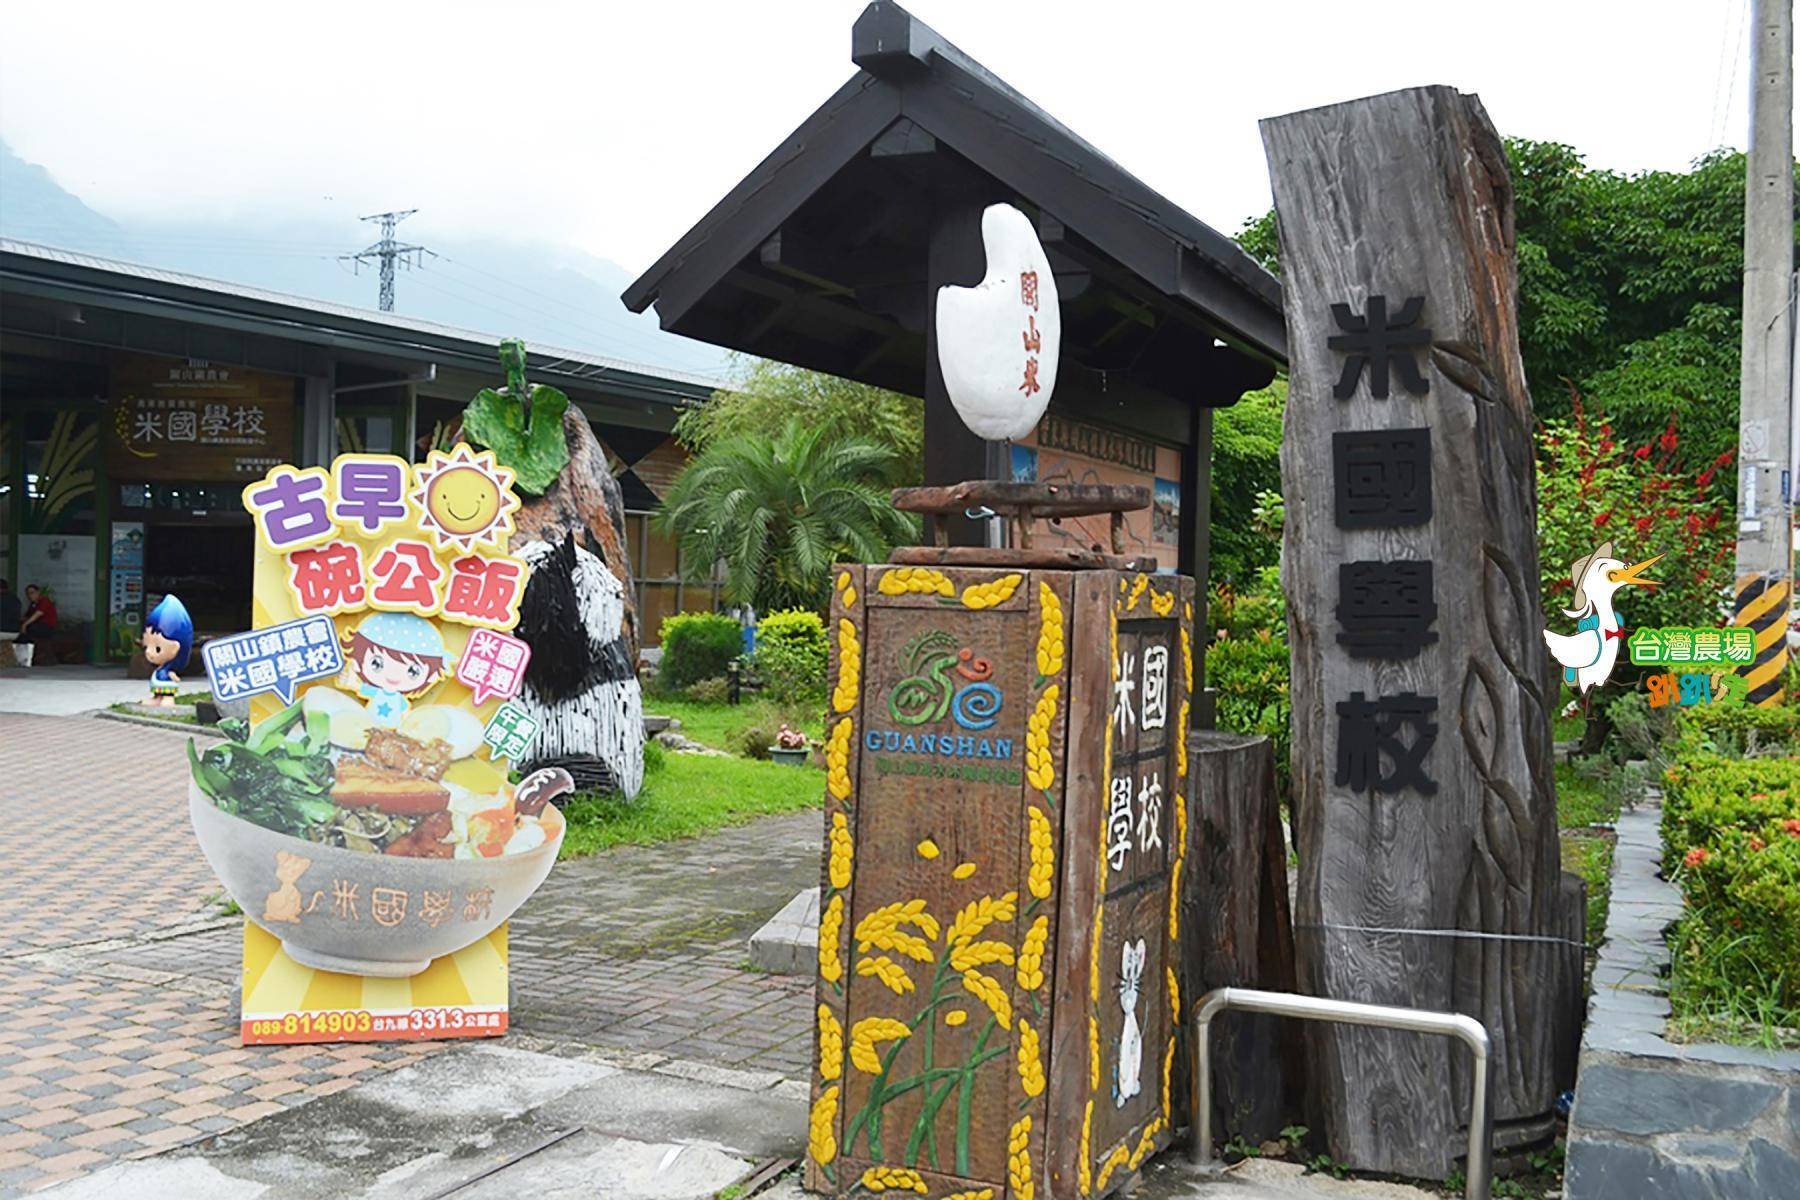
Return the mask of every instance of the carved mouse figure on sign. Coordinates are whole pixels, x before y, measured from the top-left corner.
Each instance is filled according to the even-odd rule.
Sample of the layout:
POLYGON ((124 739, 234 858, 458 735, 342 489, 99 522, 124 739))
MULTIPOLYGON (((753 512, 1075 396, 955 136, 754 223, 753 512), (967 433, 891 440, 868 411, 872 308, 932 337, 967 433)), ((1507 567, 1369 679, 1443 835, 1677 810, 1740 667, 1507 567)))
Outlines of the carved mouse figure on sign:
POLYGON ((1123 944, 1118 994, 1124 1017, 1119 1046, 1119 1056, 1114 1091, 1115 1106, 1122 1108, 1141 1091, 1141 1071, 1143 1051, 1142 1033, 1136 1013, 1146 959, 1146 942, 1142 938, 1123 944))

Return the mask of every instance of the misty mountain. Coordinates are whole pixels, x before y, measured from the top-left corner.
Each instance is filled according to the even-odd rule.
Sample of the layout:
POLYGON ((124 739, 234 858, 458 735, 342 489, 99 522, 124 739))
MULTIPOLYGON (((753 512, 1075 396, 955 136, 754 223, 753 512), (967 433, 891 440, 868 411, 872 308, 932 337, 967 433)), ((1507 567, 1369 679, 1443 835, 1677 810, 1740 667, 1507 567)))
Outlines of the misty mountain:
MULTIPOLYGON (((420 242, 436 253, 397 275, 395 313, 494 335, 520 336, 557 347, 718 378, 727 373, 726 351, 659 330, 653 313, 631 314, 617 298, 633 277, 616 264, 571 247, 496 238, 424 236, 402 223, 396 235, 404 242, 420 242)), ((377 224, 244 220, 177 222, 118 221, 97 212, 57 183, 44 167, 25 161, 0 140, 0 235, 95 255, 369 309, 377 307, 378 276, 374 265, 345 262, 339 256, 364 248, 380 236, 377 224)))

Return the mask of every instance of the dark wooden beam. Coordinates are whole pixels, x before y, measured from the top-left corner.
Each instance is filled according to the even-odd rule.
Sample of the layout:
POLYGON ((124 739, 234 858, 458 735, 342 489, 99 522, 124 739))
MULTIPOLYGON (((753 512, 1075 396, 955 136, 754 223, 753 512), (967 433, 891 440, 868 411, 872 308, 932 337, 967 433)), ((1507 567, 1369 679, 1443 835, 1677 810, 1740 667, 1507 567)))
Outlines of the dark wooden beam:
MULTIPOLYGON (((1194 577, 1196 603, 1194 653, 1197 678, 1203 681, 1210 580, 1211 463, 1213 444, 1213 409, 1197 405, 1191 408, 1192 425, 1189 444, 1184 448, 1177 572, 1194 577)), ((1197 684, 1194 695, 1193 729, 1213 729, 1215 716, 1213 692, 1197 684)))
MULTIPOLYGON (((971 286, 980 282, 985 273, 985 256, 980 234, 980 216, 985 203, 975 197, 949 197, 941 201, 934 215, 927 265, 926 370, 924 401, 924 484, 947 485, 989 477, 991 465, 987 442, 968 429, 950 401, 939 362, 935 320, 939 288, 950 285, 971 286)), ((939 518, 952 545, 986 545, 987 523, 951 517, 939 518)))
POLYGON ((848 295, 861 288, 901 283, 923 286, 924 264, 915 253, 875 248, 845 250, 822 244, 791 224, 773 234, 758 249, 758 260, 763 266, 822 293, 848 295))
POLYGON ((933 50, 949 49, 949 44, 922 22, 916 20, 898 4, 878 1, 868 5, 852 26, 852 62, 876 76, 903 78, 923 72, 929 65, 933 50))
POLYGON ((787 282, 760 275, 751 270, 741 269, 728 272, 724 281, 741 289, 791 304, 795 308, 854 328, 886 333, 893 329, 893 324, 865 311, 855 304, 801 291, 787 282))
POLYGON ((870 158, 901 158, 913 156, 935 154, 938 149, 938 142, 931 134, 909 119, 901 118, 888 127, 869 147, 870 158))
POLYGON ((1191 437, 1190 403, 1144 386, 1125 372, 1095 372, 1064 356, 1059 368, 1052 405, 1072 416, 1111 426, 1171 445, 1187 445, 1191 437))
POLYGON ((635 312, 655 303, 661 328, 672 329, 724 277, 762 244, 804 198, 813 195, 899 116, 899 90, 864 74, 853 78, 779 146, 622 295, 625 305, 635 312))

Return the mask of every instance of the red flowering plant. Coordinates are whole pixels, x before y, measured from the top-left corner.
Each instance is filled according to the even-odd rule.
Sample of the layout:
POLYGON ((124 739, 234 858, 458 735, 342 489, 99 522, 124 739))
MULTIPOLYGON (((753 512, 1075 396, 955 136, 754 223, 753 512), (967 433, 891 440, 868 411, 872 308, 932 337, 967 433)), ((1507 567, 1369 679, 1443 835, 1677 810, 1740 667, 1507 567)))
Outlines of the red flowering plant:
POLYGON ((1785 1042, 1800 1039, 1800 760, 1786 754, 1741 759, 1699 751, 1685 753, 1663 774, 1663 871, 1681 887, 1685 911, 1670 940, 1674 959, 1670 998, 1679 1023, 1701 1031, 1717 1026, 1733 1038, 1731 1014, 1753 1013, 1785 1042))
POLYGON ((1709 1038, 1768 1040, 1787 1045, 1800 1044, 1800 838, 1759 834, 1743 828, 1719 832, 1710 847, 1691 847, 1674 876, 1685 897, 1684 914, 1670 936, 1672 956, 1671 1001, 1678 1024, 1709 1038), (1760 1029, 1736 1028, 1749 1013, 1760 1029))
MULTIPOLYGON (((1638 627, 1676 625, 1707 627, 1723 625, 1732 576, 1734 544, 1730 520, 1731 449, 1696 467, 1684 461, 1682 436, 1673 415, 1660 435, 1645 444, 1628 444, 1615 439, 1611 422, 1586 410, 1576 393, 1571 418, 1541 425, 1538 450, 1538 529, 1543 600, 1549 627, 1567 632, 1569 621, 1562 611, 1572 605, 1571 565, 1604 542, 1613 542, 1615 556, 1629 563, 1664 556, 1648 573, 1660 586, 1628 589, 1618 600, 1625 632, 1638 627)), ((1637 675, 1623 656, 1608 691, 1616 696, 1635 686, 1637 675)))

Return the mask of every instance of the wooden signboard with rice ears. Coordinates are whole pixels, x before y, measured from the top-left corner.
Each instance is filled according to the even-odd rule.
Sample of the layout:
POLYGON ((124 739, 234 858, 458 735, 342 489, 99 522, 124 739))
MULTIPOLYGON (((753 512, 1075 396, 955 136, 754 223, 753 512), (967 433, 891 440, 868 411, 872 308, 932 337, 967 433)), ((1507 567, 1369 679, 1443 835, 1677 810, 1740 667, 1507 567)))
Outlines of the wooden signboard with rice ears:
POLYGON ((1101 1197, 1117 1189, 1169 1139, 1178 999, 1178 883, 1188 844, 1186 738, 1192 685, 1192 580, 1137 572, 861 565, 840 568, 833 593, 823 876, 807 1187, 829 1195, 892 1191, 933 1198, 1101 1197))

